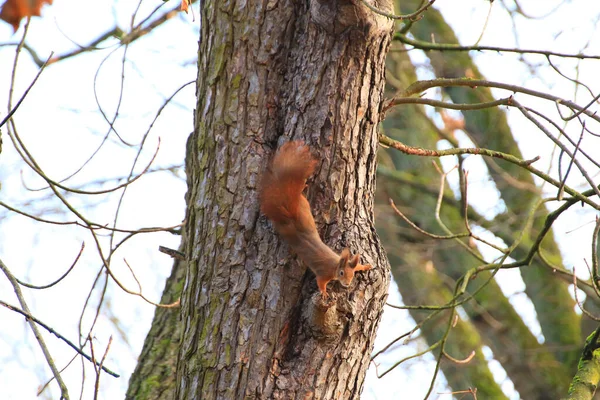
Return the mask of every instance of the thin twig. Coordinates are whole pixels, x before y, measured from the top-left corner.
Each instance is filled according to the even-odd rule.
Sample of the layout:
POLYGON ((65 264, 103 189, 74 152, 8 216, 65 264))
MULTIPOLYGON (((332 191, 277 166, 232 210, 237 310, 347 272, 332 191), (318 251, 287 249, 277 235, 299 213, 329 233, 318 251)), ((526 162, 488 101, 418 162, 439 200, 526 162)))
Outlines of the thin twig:
MULTIPOLYGON (((1 305, 11 310, 24 316, 29 322, 33 322, 39 325, 57 337, 64 342, 79 354, 92 363, 92 358, 85 353, 76 345, 59 333, 49 326, 32 315, 29 311, 25 311, 7 303, 1 300, 0 301, 0 305, 1 305)), ((110 375, 117 378, 121 376, 120 375, 105 367, 102 367, 103 370, 110 375)), ((4 265, 0 263, 0 269, 4 265)))
POLYGON ((453 239, 457 238, 468 237, 470 233, 462 233, 443 236, 430 233, 426 231, 419 227, 414 223, 399 210, 396 206, 393 200, 390 197, 389 203, 392 208, 396 213, 398 215, 414 229, 420 233, 434 239, 453 239))
MULTIPOLYGON (((530 160, 522 160, 508 154, 487 149, 477 148, 467 148, 440 150, 433 150, 410 146, 381 134, 380 133, 379 142, 386 146, 392 147, 407 154, 422 156, 437 157, 462 154, 476 154, 505 160, 526 169, 542 179, 558 188, 562 184, 547 174, 533 167, 531 164, 539 159, 538 157, 530 160)), ((570 187, 565 185, 564 190, 569 194, 579 200, 589 205, 596 210, 600 210, 600 205, 592 201, 586 196, 570 187)))
POLYGON ((17 102, 15 106, 10 109, 7 115, 0 123, 0 128, 10 119, 11 119, 14 114, 25 99, 30 91, 33 87, 44 70, 47 65, 49 60, 53 53, 51 53, 50 57, 43 63, 40 69, 36 75, 33 80, 24 92, 21 97, 17 102))
POLYGON ((594 321, 600 321, 600 318, 595 316, 588 311, 584 308, 582 303, 579 301, 578 294, 577 276, 576 273, 575 266, 573 266, 573 287, 574 295, 576 303, 583 314, 584 314, 594 321))
POLYGON ((592 282, 597 293, 600 292, 600 283, 599 270, 598 272, 599 267, 598 248, 598 239, 600 231, 600 218, 596 217, 596 224, 593 232, 592 239, 592 265, 591 269, 592 273, 592 282))
MULTIPOLYGON (((564 191, 564 187, 573 165, 574 164, 576 155, 578 151, 585 132, 585 122, 579 139, 572 154, 567 170, 564 176, 561 180, 561 185, 558 190, 557 199, 562 200, 563 195, 564 191)), ((561 157, 563 153, 564 155, 564 152, 561 148, 561 157)), ((559 165, 560 167, 560 160, 559 165)))
POLYGON ((403 104, 421 104, 446 109, 460 110, 464 111, 473 110, 479 110, 496 107, 502 105, 510 105, 511 97, 504 98, 492 101, 479 103, 463 103, 459 104, 446 102, 422 97, 394 97, 394 98, 384 103, 382 110, 383 113, 387 112, 391 107, 403 104))
POLYGON ((448 322, 447 327, 442 338, 438 343, 440 343, 440 351, 437 357, 434 372, 432 376, 430 385, 428 391, 424 397, 424 399, 428 399, 430 394, 433 390, 435 382, 441 366, 441 362, 443 355, 445 351, 445 346, 452 328, 452 322, 456 313, 456 308, 451 308, 450 314, 448 322))
POLYGON ((404 358, 400 360, 395 363, 381 374, 377 376, 379 379, 383 378, 383 377, 394 369, 401 364, 411 359, 419 357, 430 352, 435 349, 441 345, 441 341, 438 341, 426 349, 410 356, 404 358))
POLYGON ((469 87, 474 89, 478 87, 488 87, 502 89, 517 93, 521 93, 532 96, 551 101, 569 108, 579 111, 600 123, 600 116, 593 112, 571 101, 547 93, 525 88, 517 85, 513 85, 500 82, 490 81, 481 79, 461 78, 438 78, 438 79, 419 81, 413 83, 402 93, 397 97, 408 97, 434 87, 451 87, 456 86, 469 87))
MULTIPOLYGON (((548 137, 567 154, 572 160, 586 180, 595 191, 596 195, 600 196, 600 189, 596 185, 586 170, 576 158, 574 153, 569 150, 566 146, 559 141, 554 138, 554 137, 545 126, 544 126, 531 114, 527 108, 523 106, 517 101, 513 99, 513 103, 522 113, 525 117, 531 121, 534 125, 548 137)), ((559 189, 562 186, 566 191, 566 184, 558 184, 559 189)))
MULTIPOLYGON (((37 326, 35 321, 31 318, 28 318, 28 322, 31 329, 54 376, 60 388, 61 394, 61 399, 69 400, 69 395, 67 387, 62 378, 56 366, 48 348, 45 343, 40 331, 37 326)), ((0 259, 0 268, 3 272, 11 284, 20 304, 21 304, 22 310, 20 310, 15 307, 10 306, 6 303, 0 300, 0 304, 10 309, 25 315, 31 316, 28 306, 21 291, 20 286, 6 265, 0 259)))
POLYGON ((451 356, 445 351, 443 351, 443 355, 449 360, 456 364, 466 364, 470 362, 474 357, 476 355, 476 351, 474 349, 466 358, 461 360, 455 358, 451 356))
MULTIPOLYGON (((35 171, 47 181, 60 188, 68 192, 75 193, 75 194, 92 195, 105 194, 113 192, 130 185, 146 174, 154 162, 158 154, 160 147, 160 137, 155 152, 145 168, 140 173, 135 176, 129 177, 122 183, 114 187, 95 191, 83 190, 66 186, 61 183, 73 176, 73 174, 59 182, 51 179, 42 171, 35 171)), ((27 188, 31 191, 39 191, 48 189, 48 187, 44 187, 36 189, 27 188)))
POLYGON ((77 263, 81 256, 85 247, 85 243, 83 241, 77 256, 71 265, 65 273, 56 280, 48 284, 39 286, 27 283, 22 281, 15 277, 16 281, 21 285, 28 288, 41 290, 42 289, 46 289, 53 286, 57 284, 65 278, 73 269, 77 263))
POLYGON ((455 51, 494 51, 502 53, 537 54, 547 56, 545 57, 554 56, 564 58, 595 59, 600 59, 600 55, 571 54, 540 50, 532 49, 524 49, 508 48, 482 45, 464 46, 457 44, 441 43, 437 43, 422 41, 417 39, 413 39, 401 33, 395 33, 394 39, 422 50, 455 51))
POLYGON ((442 157, 446 156, 470 154, 486 156, 501 159, 522 167, 528 167, 541 158, 539 156, 529 160, 523 160, 509 154, 493 150, 481 148, 454 148, 442 150, 433 150, 407 145, 382 134, 380 134, 379 141, 383 145, 388 146, 407 154, 412 155, 432 157, 442 157))
POLYGON ((419 19, 424 12, 433 5, 436 0, 430 0, 423 6, 414 12, 409 14, 403 15, 394 15, 396 14, 386 12, 375 7, 369 3, 365 0, 360 0, 365 6, 375 13, 386 17, 395 20, 403 20, 407 19, 413 21, 419 19))

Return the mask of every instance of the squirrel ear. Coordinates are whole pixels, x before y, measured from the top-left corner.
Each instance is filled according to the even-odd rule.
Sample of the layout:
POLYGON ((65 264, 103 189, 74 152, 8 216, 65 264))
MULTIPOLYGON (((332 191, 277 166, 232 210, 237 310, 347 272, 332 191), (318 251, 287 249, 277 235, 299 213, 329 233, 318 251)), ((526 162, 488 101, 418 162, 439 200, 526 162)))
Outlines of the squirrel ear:
POLYGON ((344 248, 346 249, 343 249, 340 255, 340 259, 339 264, 342 268, 343 267, 347 264, 350 254, 348 248, 344 248))
POLYGON ((357 266, 359 262, 360 256, 360 254, 356 253, 358 254, 356 254, 350 258, 348 262, 350 267, 353 268, 357 266))

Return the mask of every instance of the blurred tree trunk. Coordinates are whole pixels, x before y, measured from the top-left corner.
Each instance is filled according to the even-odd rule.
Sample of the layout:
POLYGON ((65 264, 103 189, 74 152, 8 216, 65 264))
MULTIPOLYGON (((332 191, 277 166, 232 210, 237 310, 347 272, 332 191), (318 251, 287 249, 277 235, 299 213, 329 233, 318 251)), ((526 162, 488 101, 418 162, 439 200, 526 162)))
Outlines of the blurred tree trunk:
MULTIPOLYGON (((185 284, 182 295, 180 335, 172 338, 180 342, 175 391, 146 398, 210 399, 263 398, 359 398, 389 283, 389 263, 374 231, 373 206, 377 133, 384 82, 385 58, 391 37, 392 21, 373 13, 361 4, 348 1, 329 2, 225 3, 207 1, 201 4, 201 29, 195 130, 188 143, 186 170, 188 175, 187 214, 181 245, 187 260, 185 284), (260 216, 256 191, 259 178, 275 148, 287 139, 304 140, 321 162, 309 184, 308 195, 321 235, 337 252, 347 246, 376 268, 358 275, 350 289, 329 285, 333 302, 327 306, 316 292, 315 278, 294 258, 264 217, 260 216)), ((154 324, 161 323, 157 313, 154 324)), ((148 357, 139 363, 151 362, 148 357)))
MULTIPOLYGON (((559 278, 536 256, 530 265, 519 269, 526 286, 525 292, 534 304, 545 340, 545 344, 554 351, 558 360, 565 363, 570 373, 574 373, 582 344, 581 337, 580 318, 575 312, 575 303, 568 290, 568 283, 559 278)), ((513 164, 484 158, 489 167, 489 172, 495 183, 507 208, 505 221, 509 232, 517 232, 525 216, 529 214, 531 208, 541 197, 529 172, 513 164), (523 184, 529 187, 529 191, 522 188, 523 184), (514 181, 521 182, 515 186, 514 181)), ((486 110, 464 112, 466 130, 477 146, 501 151, 522 158, 521 152, 511 132, 506 119, 506 115, 500 108, 491 108, 486 110)), ((466 52, 429 52, 429 57, 436 76, 446 78, 463 77, 470 73, 475 77, 483 77, 466 52)), ((456 37, 439 12, 432 10, 411 31, 417 39, 430 41, 432 36, 440 43, 458 43, 456 37)), ((484 102, 494 100, 490 90, 481 87, 476 91, 466 88, 455 87, 444 90, 454 103, 469 103, 484 102)), ((544 224, 548 213, 543 207, 536 212, 532 230, 526 233, 522 243, 512 255, 516 259, 523 258, 544 224)), ((541 250, 547 259, 554 265, 564 269, 561 256, 551 231, 542 243, 541 250)), ((419 1, 411 0, 413 4, 417 5, 419 1)))
MULTIPOLYGON (((452 289, 434 267, 434 253, 453 252, 468 259, 469 255, 456 249, 456 244, 428 238, 411 228, 401 228, 402 224, 389 205, 388 199, 393 199, 409 218, 425 230, 436 231, 436 224, 433 215, 438 191, 435 182, 440 180, 429 159, 402 155, 394 150, 380 152, 380 162, 376 203, 376 226, 390 259, 393 277, 407 305, 445 305, 452 299, 452 289), (432 188, 430 194, 426 194, 423 186, 432 188)), ((473 350, 475 354, 469 363, 461 364, 450 363, 448 359, 443 360, 441 366, 450 387, 456 390, 465 390, 472 386, 478 388, 478 395, 483 398, 506 399, 499 385, 495 382, 481 351, 481 339, 472 324, 459 318, 448 339, 446 347, 449 354, 456 359, 466 359, 473 350)), ((403 142, 425 147, 434 145, 440 138, 420 106, 406 105, 396 108, 387 115, 384 124, 384 133, 403 142)), ((387 61, 387 79, 390 97, 396 91, 401 90, 416 80, 416 74, 407 53, 401 50, 390 52, 387 61)), ((423 327, 421 331, 428 344, 432 345, 442 338, 447 327, 448 309, 423 327)), ((417 323, 422 323, 432 311, 410 310, 411 315, 417 323)), ((445 194, 451 196, 447 188, 445 194)))
MULTIPOLYGON (((449 337, 447 347, 463 353, 451 355, 459 359, 468 356, 468 346, 477 353, 468 365, 444 361, 441 366, 453 390, 463 390, 469 387, 495 391, 495 385, 489 386, 488 372, 482 363, 479 348, 483 343, 491 348, 496 359, 501 362, 522 398, 550 399, 565 395, 577 358, 580 341, 579 318, 574 311, 574 303, 567 290, 568 284, 557 278, 537 259, 522 271, 527 291, 535 306, 547 341, 542 346, 532 334, 493 280, 470 302, 464 305, 470 321, 458 321, 476 329, 455 327, 463 334, 449 337)), ((382 154, 380 174, 379 199, 377 225, 393 265, 392 271, 406 303, 412 305, 443 305, 449 299, 455 280, 480 263, 454 242, 433 240, 409 228, 401 229, 393 225, 407 226, 388 209, 386 197, 391 197, 410 219, 425 230, 443 235, 434 215, 440 176, 431 166, 431 159, 401 156, 393 150, 382 154), (440 288, 443 281, 448 284, 447 289, 440 288)), ((489 170, 509 210, 490 223, 469 209, 470 221, 492 231, 507 243, 512 242, 532 204, 540 198, 537 190, 525 191, 506 183, 507 174, 534 188, 533 180, 527 171, 505 163, 489 170)), ((419 106, 402 105, 388 115, 384 124, 386 134, 412 146, 435 149, 437 141, 445 138, 454 143, 451 133, 442 134, 419 106)), ((467 132, 473 137, 477 145, 520 156, 520 152, 507 124, 505 114, 499 108, 489 110, 464 112, 467 132)), ((468 72, 480 76, 467 53, 426 52, 437 77, 463 77, 468 72)), ((423 19, 411 25, 409 32, 420 40, 441 43, 457 43, 455 35, 436 10, 429 10, 423 19)), ((401 50, 392 52, 388 60, 388 82, 398 91, 417 80, 410 61, 401 50)), ((440 217, 453 232, 465 232, 463 207, 447 189, 440 217)), ((447 88, 447 93, 455 103, 473 103, 493 100, 490 91, 456 88, 447 88), (481 98, 482 91, 487 97, 481 98)), ((516 259, 525 256, 534 237, 543 225, 547 213, 537 212, 532 231, 514 253, 516 259)), ((423 336, 430 345, 441 339, 447 321, 438 317, 437 322, 429 322, 422 329, 423 336)), ((544 241, 544 253, 557 265, 561 265, 560 254, 551 236, 544 241)), ((490 273, 479 274, 469 287, 473 289, 490 278, 490 273)), ((420 1, 401 2, 404 14, 419 7, 420 1)), ((412 317, 419 323, 428 313, 411 309, 412 317)), ((490 392, 483 397, 500 398, 490 392)))
MULTIPOLYGON (((381 154, 381 164, 378 189, 380 202, 377 206, 377 227, 392 262, 392 273, 407 305, 443 305, 450 299, 456 279, 470 269, 477 267, 481 263, 454 241, 441 241, 427 237, 411 228, 394 228, 390 225, 407 226, 387 205, 387 197, 392 198, 405 215, 423 229, 432 233, 444 235, 434 215, 441 176, 432 165, 430 158, 408 157, 392 150, 381 154)), ((469 317, 469 321, 462 321, 453 329, 447 344, 448 349, 455 349, 454 358, 465 359, 472 350, 476 352, 474 359, 466 364, 453 363, 446 360, 441 365, 450 386, 455 390, 463 390, 474 386, 483 397, 502 398, 503 394, 493 380, 481 353, 481 346, 488 345, 506 370, 522 398, 557 398, 564 394, 570 379, 569 374, 550 352, 541 346, 508 301, 495 281, 491 280, 483 291, 479 292, 474 299, 463 306, 469 317)), ((403 105, 391 112, 384 123, 385 134, 410 145, 435 149, 438 141, 444 137, 429 119, 421 106, 403 105)), ((388 82, 393 91, 403 89, 416 80, 412 65, 405 52, 395 51, 388 56, 388 82)), ((439 215, 452 232, 465 232, 463 210, 459 201, 453 201, 453 195, 446 185, 445 199, 439 215)), ((422 332, 430 346, 441 338, 447 321, 442 316, 424 326, 422 332)), ((486 220, 470 209, 470 223, 486 225, 486 220)), ((481 273, 470 287, 477 287, 490 278, 490 273, 481 273)), ((420 323, 430 312, 411 310, 411 316, 420 323)))

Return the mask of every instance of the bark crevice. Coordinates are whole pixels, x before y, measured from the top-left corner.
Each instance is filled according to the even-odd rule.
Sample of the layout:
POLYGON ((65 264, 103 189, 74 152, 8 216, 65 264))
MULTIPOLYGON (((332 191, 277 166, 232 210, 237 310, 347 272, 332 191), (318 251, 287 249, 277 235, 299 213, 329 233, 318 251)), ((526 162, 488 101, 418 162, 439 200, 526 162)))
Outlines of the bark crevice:
POLYGON ((384 56, 390 42, 392 22, 371 13, 360 2, 336 1, 330 11, 340 20, 332 35, 314 16, 314 7, 328 4, 314 0, 310 2, 279 1, 272 9, 262 4, 230 2, 226 10, 207 0, 202 6, 196 125, 187 162, 189 190, 188 215, 183 241, 190 261, 182 301, 183 338, 179 356, 177 398, 359 398, 376 329, 387 292, 389 266, 374 230, 372 214, 379 111, 384 81, 384 56), (320 323, 309 325, 316 288, 315 279, 291 254, 258 209, 257 184, 272 152, 283 142, 294 138, 307 142, 321 163, 311 180, 308 195, 321 235, 336 252, 348 246, 377 268, 358 275, 349 290, 332 285, 335 302, 323 315, 325 335, 314 334, 320 323), (346 15, 353 6, 353 23, 346 15))

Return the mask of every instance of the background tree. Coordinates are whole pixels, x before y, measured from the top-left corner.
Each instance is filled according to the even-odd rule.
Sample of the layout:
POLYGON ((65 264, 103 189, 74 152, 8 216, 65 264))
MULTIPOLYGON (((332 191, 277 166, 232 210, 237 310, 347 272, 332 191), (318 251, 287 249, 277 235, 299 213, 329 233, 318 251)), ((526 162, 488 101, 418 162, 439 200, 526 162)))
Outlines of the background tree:
MULTIPOLYGON (((49 186, 49 193, 17 191, 13 172, 21 168, 15 157, 4 159, 3 204, 8 210, 2 222, 4 231, 33 217, 41 236, 40 222, 77 222, 84 227, 51 225, 71 239, 61 241, 61 256, 50 250, 56 265, 75 265, 54 288, 35 291, 10 277, 27 275, 22 265, 23 252, 5 251, 2 265, 11 286, 22 289, 33 314, 63 333, 71 332, 38 304, 71 279, 87 283, 72 296, 86 301, 79 323, 79 347, 108 368, 124 361, 129 337, 139 324, 122 319, 121 312, 134 293, 138 311, 147 309, 138 298, 153 299, 145 265, 167 264, 167 257, 156 252, 158 244, 177 249, 177 234, 184 233, 179 252, 164 250, 176 258, 160 303, 170 304, 182 297, 182 307, 156 309, 155 318, 128 389, 129 398, 172 398, 174 392, 236 398, 243 393, 267 396, 357 396, 361 390, 386 286, 385 257, 372 230, 369 207, 375 202, 376 227, 391 261, 393 277, 412 316, 401 329, 393 319, 403 311, 390 308, 374 356, 372 375, 384 375, 377 388, 410 372, 391 368, 423 353, 428 372, 412 376, 422 387, 402 394, 417 397, 440 392, 484 398, 559 398, 566 393, 580 358, 594 361, 595 331, 598 294, 593 280, 585 281, 586 262, 595 275, 597 231, 592 216, 597 211, 596 90, 586 74, 599 52, 593 40, 578 46, 558 22, 553 24, 559 34, 551 53, 519 34, 522 45, 503 37, 492 46, 482 45, 500 17, 518 29, 530 14, 519 4, 495 2, 469 16, 467 9, 441 7, 442 13, 420 1, 398 3, 395 12, 404 14, 394 29, 384 93, 382 71, 392 25, 386 4, 311 2, 307 5, 281 3, 276 7, 204 3, 199 13, 202 31, 190 35, 190 49, 201 34, 195 126, 187 146, 188 212, 182 229, 176 226, 184 215, 173 217, 176 201, 146 194, 145 188, 167 188, 169 173, 180 171, 176 156, 164 157, 166 146, 183 150, 190 110, 180 106, 182 98, 192 105, 187 78, 168 88, 148 86, 147 82, 166 82, 162 73, 154 80, 147 74, 168 57, 162 51, 153 62, 136 62, 135 54, 148 36, 153 48, 181 49, 186 36, 172 27, 189 25, 174 12, 146 2, 115 8, 115 27, 89 39, 90 46, 56 52, 23 104, 3 128, 9 138, 9 158, 15 146, 29 166, 23 180, 27 189, 49 186), (311 275, 299 269, 257 208, 255 186, 270 154, 283 140, 280 135, 309 142, 322 163, 307 191, 322 234, 333 247, 351 246, 378 268, 358 280, 352 295, 340 290, 333 307, 335 324, 313 322, 322 308, 311 275), (93 107, 102 118, 84 120, 95 131, 106 125, 87 150, 83 143, 70 166, 37 162, 43 153, 25 115, 38 97, 33 95, 71 62, 99 55, 93 107), (557 87, 568 82, 571 93, 517 85, 512 72, 524 66, 557 87), (504 68, 501 75, 487 82, 470 57, 485 68, 488 59, 504 68), (454 33, 465 35, 464 20, 476 21, 482 27, 460 47, 454 33), (520 149, 509 127, 538 138, 520 149), (163 98, 137 111, 133 104, 153 91, 163 98), (103 153, 134 161, 123 174, 123 164, 104 161, 103 153), (380 142, 377 192, 373 195, 376 141, 380 142), (553 241, 554 232, 560 243, 581 242, 574 255, 553 241), (113 76, 119 84, 116 94, 101 80, 113 76), (59 182, 90 157, 83 170, 63 183, 59 182), (441 16, 464 25, 454 31, 441 16), (132 70, 144 85, 132 87, 132 70), (157 132, 162 132, 158 154, 154 157, 157 132), (88 245, 73 264, 82 240, 88 245), (124 332, 110 344, 109 333, 124 332), (573 282, 582 289, 575 300, 573 282), (569 47, 558 51, 563 36, 569 47), (144 214, 142 204, 156 203, 144 214), (574 282, 573 265, 580 277, 574 282)), ((60 370, 75 353, 47 340, 67 390, 82 379, 73 366, 60 370)), ((78 370, 91 372, 93 384, 81 385, 84 394, 110 390, 114 381, 86 362, 78 370)), ((33 29, 22 47, 40 67, 47 57, 44 49, 37 48, 33 29)), ((55 267, 43 275, 34 254, 30 275, 35 282, 63 274, 55 267)), ((571 9, 563 1, 544 18, 547 22, 571 9)), ((10 93, 21 93, 33 82, 34 70, 20 91, 15 77, 10 93)), ((22 323, 22 315, 7 310, 12 327, 22 323)), ((595 14, 589 9, 578 28, 595 14)), ((22 56, 16 72, 26 73, 22 56)), ((42 239, 38 258, 50 241, 42 239)), ((10 111, 19 96, 11 94, 10 111)), ((58 149, 50 159, 62 158, 58 149)))
MULTIPOLYGON (((469 208, 466 200, 469 189, 466 178, 464 157, 458 160, 460 194, 454 208, 430 214, 435 204, 442 204, 442 198, 434 191, 415 186, 415 182, 429 182, 441 174, 430 167, 406 160, 392 153, 393 165, 402 175, 385 168, 380 169, 391 187, 385 184, 386 195, 402 199, 409 219, 425 230, 447 235, 466 230, 465 237, 478 238, 468 225, 481 227, 506 243, 500 263, 486 267, 479 255, 457 251, 458 242, 452 246, 439 246, 439 236, 428 236, 413 230, 408 245, 397 253, 397 262, 391 262, 400 268, 394 275, 402 293, 411 293, 410 287, 421 287, 418 296, 411 297, 415 304, 452 304, 457 297, 452 295, 452 287, 464 287, 461 282, 477 270, 472 283, 474 300, 463 306, 469 317, 453 338, 444 325, 435 324, 422 329, 430 345, 442 347, 438 352, 438 362, 445 356, 449 362, 440 364, 450 384, 456 391, 475 387, 486 396, 497 398, 495 385, 489 385, 489 376, 479 349, 484 345, 491 349, 522 398, 559 398, 566 392, 570 378, 576 369, 579 349, 582 344, 580 321, 567 288, 572 279, 563 280, 556 276, 556 270, 565 271, 560 254, 549 230, 557 216, 575 203, 568 200, 553 214, 548 215, 543 204, 555 199, 556 195, 542 196, 525 166, 531 166, 536 159, 519 164, 514 158, 510 164, 487 157, 489 178, 495 183, 505 207, 491 223, 469 208), (535 307, 545 341, 541 346, 490 278, 500 269, 522 266, 520 270, 525 284, 525 292, 535 307), (472 351, 467 364, 456 362, 450 355, 457 353, 467 356, 472 351), (422 198, 424 191, 434 195, 428 205, 422 198), (413 183, 398 190, 397 180, 402 177, 401 183, 413 183), (508 254, 517 261, 504 265, 508 254), (415 265, 428 265, 426 270, 419 270, 415 265), (436 276, 437 271, 443 272, 441 279, 436 276), (449 289, 445 298, 439 295, 449 289), (414 248, 414 254, 406 248, 414 248), (410 170, 417 172, 411 177, 410 170)), ((431 149, 439 139, 446 139, 453 147, 460 147, 454 132, 457 128, 467 132, 470 144, 522 158, 501 110, 490 107, 494 99, 486 89, 473 90, 476 86, 503 87, 499 84, 482 82, 470 84, 440 80, 430 85, 444 87, 441 97, 453 103, 429 102, 437 107, 460 109, 463 117, 450 117, 447 112, 440 111, 444 124, 439 129, 429 121, 424 111, 413 108, 398 109, 398 118, 388 117, 386 132, 405 143, 431 149), (423 134, 415 138, 413 127, 419 127, 420 132, 432 131, 431 142, 423 134), (424 123, 415 122, 413 117, 425 119, 424 123)), ((459 47, 452 31, 437 11, 431 9, 422 20, 396 35, 397 39, 407 45, 434 51, 427 53, 432 73, 441 78, 456 78, 464 76, 475 79, 483 78, 465 51, 479 47, 459 47)), ((517 94, 506 103, 517 108, 552 140, 564 155, 574 155, 567 147, 577 145, 566 135, 566 145, 556 138, 566 133, 544 113, 521 106, 517 101, 520 92, 528 93, 526 88, 507 88, 517 94), (548 121, 552 124, 550 130, 543 127, 548 121)), ((395 64, 395 89, 404 96, 420 92, 408 86, 415 81, 414 76, 405 77, 408 64, 399 57, 391 58, 400 60, 395 64)), ((559 194, 566 178, 558 169, 561 184, 544 174, 536 174, 554 185, 559 194)), ((423 323, 438 312, 424 313, 415 309, 412 316, 423 323)), ((391 258, 397 249, 392 235, 387 239, 391 258)), ((398 148, 405 147, 386 138, 386 142, 398 148)), ((575 113, 584 114, 588 110, 573 107, 575 113)), ((586 169, 575 161, 570 162, 578 165, 583 175, 586 169)), ((381 223, 390 226, 390 219, 384 218, 381 223)), ((501 159, 508 158, 498 154, 486 153, 501 159)), ((417 155, 419 149, 404 149, 417 155)), ((544 55, 550 60, 553 55, 548 52, 544 55)), ((451 154, 466 154, 460 150, 451 154)), ((587 155, 588 162, 595 160, 587 155)), ((468 246, 474 242, 463 242, 468 246)))

